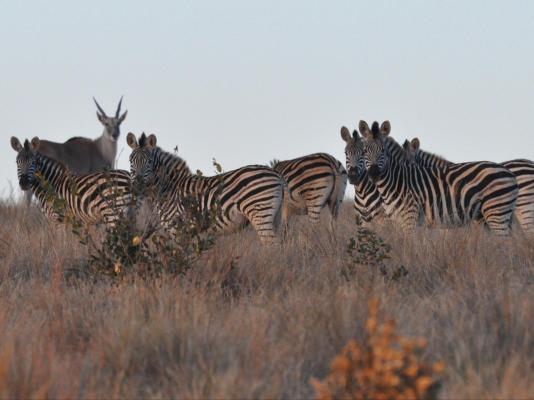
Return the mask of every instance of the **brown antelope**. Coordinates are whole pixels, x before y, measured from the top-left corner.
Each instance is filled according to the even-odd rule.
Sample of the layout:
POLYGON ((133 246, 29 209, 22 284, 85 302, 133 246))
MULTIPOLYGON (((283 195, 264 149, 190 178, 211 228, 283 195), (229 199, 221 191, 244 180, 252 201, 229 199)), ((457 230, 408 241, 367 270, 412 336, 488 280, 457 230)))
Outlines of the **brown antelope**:
MULTIPOLYGON (((82 137, 74 137, 63 143, 59 143, 46 140, 40 140, 39 145, 38 152, 43 155, 61 162, 74 174, 84 174, 114 168, 117 149, 117 141, 120 135, 120 126, 126 117, 127 111, 120 115, 122 100, 121 96, 115 115, 109 118, 94 97, 93 99, 97 108, 97 117, 104 127, 104 131, 100 137, 93 139, 82 137)), ((26 200, 29 205, 32 195, 32 191, 26 191, 26 200)))

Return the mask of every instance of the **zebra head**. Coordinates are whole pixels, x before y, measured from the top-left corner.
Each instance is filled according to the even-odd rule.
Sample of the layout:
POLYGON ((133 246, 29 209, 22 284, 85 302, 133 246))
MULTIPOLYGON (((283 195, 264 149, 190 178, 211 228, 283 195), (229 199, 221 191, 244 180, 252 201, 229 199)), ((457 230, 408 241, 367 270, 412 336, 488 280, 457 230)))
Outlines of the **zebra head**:
POLYGON ((389 121, 384 121, 381 126, 375 120, 370 130, 367 123, 362 120, 359 124, 359 130, 364 138, 363 149, 363 156, 365 168, 372 179, 376 179, 380 176, 384 174, 389 165, 388 161, 389 155, 388 149, 386 144, 386 140, 391 130, 391 126, 389 121))
POLYGON ((407 138, 403 144, 404 154, 407 162, 409 163, 413 163, 417 164, 420 160, 419 160, 421 155, 419 151, 420 146, 420 142, 418 138, 415 138, 410 141, 407 138))
POLYGON ((143 132, 138 142, 134 134, 130 132, 127 136, 127 143, 132 149, 132 151, 129 158, 131 175, 132 180, 136 180, 146 185, 152 183, 155 176, 154 169, 155 152, 157 141, 156 135, 152 134, 147 137, 143 132))
POLYGON ((119 103, 114 117, 108 117, 104 111, 93 96, 93 99, 97 108, 97 117, 104 127, 104 134, 108 137, 113 141, 117 141, 120 135, 120 126, 126 117, 127 113, 127 109, 121 116, 120 113, 122 101, 122 96, 119 103))
POLYGON ((37 167, 37 151, 40 142, 38 137, 34 137, 30 143, 26 138, 23 146, 16 137, 11 137, 11 146, 17 153, 16 164, 17 162, 17 173, 20 186, 22 190, 29 190, 35 181, 35 174, 37 167))
POLYGON ((365 175, 365 169, 363 161, 363 142, 361 137, 359 137, 357 130, 354 130, 351 137, 350 131, 344 125, 341 129, 341 137, 346 143, 345 149, 346 161, 346 167, 348 174, 348 179, 351 184, 359 184, 365 175))

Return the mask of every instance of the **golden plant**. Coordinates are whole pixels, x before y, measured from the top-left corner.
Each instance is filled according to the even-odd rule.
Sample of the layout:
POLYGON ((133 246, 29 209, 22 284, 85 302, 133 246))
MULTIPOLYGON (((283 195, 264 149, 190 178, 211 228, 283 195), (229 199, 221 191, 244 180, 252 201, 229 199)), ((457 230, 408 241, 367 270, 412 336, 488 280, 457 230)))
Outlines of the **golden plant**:
POLYGON ((369 316, 366 322, 364 342, 360 344, 351 339, 332 361, 330 368, 330 372, 323 381, 312 379, 311 384, 315 391, 315 396, 318 400, 353 399, 435 399, 441 383, 435 376, 440 374, 445 367, 441 361, 428 366, 420 361, 420 354, 427 344, 425 339, 409 339, 395 334, 395 322, 391 319, 379 324, 378 319, 378 304, 377 300, 370 300, 369 305, 369 316))

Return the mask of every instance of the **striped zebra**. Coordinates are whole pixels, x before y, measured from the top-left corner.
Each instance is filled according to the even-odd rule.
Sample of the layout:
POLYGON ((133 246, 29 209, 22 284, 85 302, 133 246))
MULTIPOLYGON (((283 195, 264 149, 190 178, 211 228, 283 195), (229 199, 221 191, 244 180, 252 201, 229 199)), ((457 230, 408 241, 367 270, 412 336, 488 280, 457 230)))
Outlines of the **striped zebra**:
POLYGON ((183 159, 158 147, 156 136, 142 134, 138 141, 133 133, 128 133, 127 142, 132 149, 130 160, 132 179, 138 180, 149 188, 155 189, 157 194, 156 203, 160 219, 164 226, 172 229, 173 220, 185 212, 184 200, 192 197, 196 198, 202 211, 206 212, 217 208, 218 212, 210 229, 221 231, 233 231, 249 223, 256 231, 262 244, 270 244, 278 241, 275 232, 279 221, 283 200, 285 183, 279 175, 269 167, 258 165, 251 165, 211 177, 205 177, 192 173, 183 159))
POLYGON ((272 160, 271 166, 285 181, 287 185, 287 193, 283 208, 283 220, 286 224, 290 214, 307 214, 310 222, 315 224, 319 223, 321 210, 328 205, 333 220, 337 218, 340 206, 343 200, 347 181, 347 173, 341 162, 329 154, 323 153, 317 153, 285 161, 272 160))
POLYGON ((17 171, 19 183, 22 190, 30 190, 37 199, 41 208, 47 217, 57 222, 63 222, 67 215, 87 224, 93 224, 103 222, 108 226, 113 226, 122 212, 126 211, 131 201, 130 176, 127 171, 113 170, 98 172, 82 175, 74 175, 61 163, 38 152, 39 144, 39 137, 34 137, 30 142, 26 139, 23 146, 16 137, 11 137, 11 146, 17 153, 17 171))
MULTIPOLYGON (((346 166, 348 173, 349 182, 353 185, 355 190, 354 203, 354 207, 357 217, 367 224, 374 219, 384 215, 385 208, 390 209, 383 201, 381 196, 374 182, 370 179, 363 163, 363 138, 358 135, 358 131, 354 130, 351 137, 350 131, 345 127, 341 127, 341 136, 345 143, 346 166)), ((386 145, 390 148, 392 156, 396 157, 401 164, 406 162, 405 153, 391 144, 395 141, 392 138, 386 137, 386 145)), ((368 124, 364 121, 360 121, 359 128, 361 133, 364 129, 368 129, 368 124)))
MULTIPOLYGON (((524 159, 517 159, 499 163, 513 173, 518 183, 518 195, 514 215, 517 221, 524 231, 530 233, 534 233, 534 162, 524 159)), ((406 140, 403 145, 408 158, 413 162, 431 167, 436 166, 440 168, 445 168, 454 164, 432 153, 425 151, 420 148, 420 141, 417 137, 410 141, 406 140)))
POLYGON ((514 175, 501 165, 490 162, 472 162, 450 165, 446 168, 430 167, 413 163, 401 163, 397 158, 392 156, 391 145, 403 151, 402 147, 393 141, 386 145, 386 140, 392 128, 387 120, 380 127, 376 121, 370 130, 366 123, 362 132, 364 139, 363 161, 367 171, 379 190, 384 203, 389 204, 394 215, 401 217, 405 229, 412 230, 422 216, 428 224, 461 225, 471 220, 482 218, 489 229, 499 235, 509 234, 510 224, 518 193, 518 186, 514 175))

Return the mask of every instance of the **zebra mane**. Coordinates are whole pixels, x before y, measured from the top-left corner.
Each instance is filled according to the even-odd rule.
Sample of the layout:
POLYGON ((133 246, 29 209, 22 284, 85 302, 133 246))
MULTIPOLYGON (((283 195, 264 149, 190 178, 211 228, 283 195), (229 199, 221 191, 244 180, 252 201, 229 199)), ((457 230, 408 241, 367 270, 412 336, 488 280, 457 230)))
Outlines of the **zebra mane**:
POLYGON ((272 168, 275 168, 281 161, 277 159, 273 159, 269 162, 269 166, 272 168))
POLYGON ((379 136, 380 132, 379 122, 375 121, 372 123, 371 132, 372 134, 375 138, 379 136))
POLYGON ((452 164, 452 162, 441 156, 418 148, 417 152, 420 159, 420 164, 428 166, 436 166, 442 168, 452 164))
POLYGON ((391 136, 387 136, 385 139, 385 143, 389 152, 390 155, 394 157, 397 161, 402 162, 403 162, 407 161, 406 154, 403 147, 393 138, 391 136))
POLYGON ((70 171, 66 165, 60 160, 47 156, 37 151, 35 154, 37 157, 38 162, 43 162, 52 164, 58 167, 66 172, 70 172, 70 171))
POLYGON ((155 152, 154 157, 160 160, 160 166, 163 167, 170 173, 175 169, 186 172, 188 174, 192 174, 192 173, 186 161, 179 156, 175 153, 168 152, 162 149, 158 145, 154 149, 155 152), (170 162, 165 161, 170 159, 170 162))
POLYGON ((140 137, 138 143, 140 147, 141 147, 145 146, 147 138, 146 134, 143 132, 140 137))
POLYGON ((30 151, 30 143, 28 139, 25 139, 24 143, 23 147, 24 145, 24 150, 26 151, 30 151))

